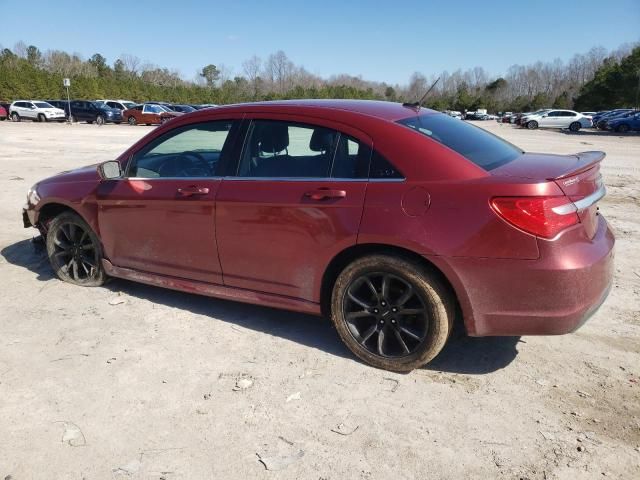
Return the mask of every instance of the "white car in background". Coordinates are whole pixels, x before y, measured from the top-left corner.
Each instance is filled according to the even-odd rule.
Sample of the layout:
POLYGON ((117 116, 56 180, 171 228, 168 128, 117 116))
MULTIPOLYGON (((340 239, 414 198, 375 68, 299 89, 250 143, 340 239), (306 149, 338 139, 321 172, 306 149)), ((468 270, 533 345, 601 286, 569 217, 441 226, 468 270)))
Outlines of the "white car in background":
POLYGON ((128 100, 117 100, 101 99, 94 102, 105 105, 111 108, 117 109, 123 111, 133 107, 137 104, 128 100))
POLYGON ((23 119, 28 119, 41 122, 50 121, 66 121, 66 116, 65 111, 59 108, 57 108, 46 102, 37 100, 16 100, 10 106, 9 111, 9 115, 12 121, 17 122, 21 121, 23 119))
POLYGON ((521 121, 521 125, 529 129, 544 128, 549 128, 568 129, 571 131, 576 132, 583 128, 588 128, 592 126, 591 118, 584 115, 578 112, 569 110, 554 109, 550 109, 545 111, 539 112, 525 116, 521 121))

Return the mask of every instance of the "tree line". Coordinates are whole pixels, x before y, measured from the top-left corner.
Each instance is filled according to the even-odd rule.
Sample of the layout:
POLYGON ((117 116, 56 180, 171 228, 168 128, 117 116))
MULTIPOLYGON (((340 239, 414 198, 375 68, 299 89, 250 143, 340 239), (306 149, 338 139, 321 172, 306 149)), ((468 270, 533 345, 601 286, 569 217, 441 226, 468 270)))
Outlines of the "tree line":
POLYGON ((223 104, 249 101, 300 98, 338 98, 377 99, 393 101, 414 101, 421 97, 435 81, 439 80, 426 102, 427 106, 440 110, 472 110, 486 108, 491 111, 525 111, 543 107, 597 109, 638 104, 633 83, 638 81, 640 48, 635 45, 624 45, 612 52, 596 46, 584 54, 577 54, 568 61, 537 62, 529 65, 512 65, 503 76, 494 77, 480 67, 428 75, 416 71, 405 85, 365 80, 361 77, 343 74, 323 79, 291 61, 283 51, 275 52, 264 59, 254 56, 243 62, 238 73, 233 74, 227 67, 211 63, 203 67, 192 80, 184 79, 178 71, 144 62, 134 55, 124 54, 111 63, 98 52, 89 58, 57 50, 42 51, 35 46, 19 42, 12 49, 0 47, 0 100, 10 101, 19 98, 55 99, 67 96, 62 84, 62 78, 71 78, 71 96, 78 99, 123 98, 139 101, 159 100, 177 103, 210 103, 223 104))

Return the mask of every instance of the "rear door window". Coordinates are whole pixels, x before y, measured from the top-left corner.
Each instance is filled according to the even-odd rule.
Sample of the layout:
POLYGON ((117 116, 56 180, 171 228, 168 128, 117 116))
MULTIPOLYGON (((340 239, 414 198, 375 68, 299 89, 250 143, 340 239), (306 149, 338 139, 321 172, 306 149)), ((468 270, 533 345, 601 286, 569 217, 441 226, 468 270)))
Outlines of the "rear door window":
POLYGON ((321 126, 300 123, 271 120, 255 120, 251 124, 247 133, 237 173, 238 177, 283 179, 294 178, 316 178, 367 179, 370 154, 370 148, 352 137, 332 129, 321 126))
POLYGON ((427 137, 448 147, 480 167, 488 171, 492 170, 512 161, 524 153, 521 149, 479 127, 443 114, 424 113, 415 115, 397 122, 427 137))

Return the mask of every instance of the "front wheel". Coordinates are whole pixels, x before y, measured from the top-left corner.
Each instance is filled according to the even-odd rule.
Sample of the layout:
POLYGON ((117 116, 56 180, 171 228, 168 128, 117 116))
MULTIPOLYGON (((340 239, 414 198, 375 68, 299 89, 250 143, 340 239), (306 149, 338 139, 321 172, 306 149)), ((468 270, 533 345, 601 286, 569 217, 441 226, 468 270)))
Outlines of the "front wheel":
POLYGON ((342 340, 355 355, 372 366, 393 371, 407 372, 420 367, 432 360, 443 348, 452 329, 455 309, 453 297, 437 275, 423 266, 404 258, 386 255, 371 255, 355 260, 340 273, 333 288, 331 303, 331 318, 342 340))
POLYGON ((46 116, 43 114, 38 114, 38 121, 41 122, 46 122, 47 120, 46 116))
POLYGON ((52 267, 58 278, 69 283, 82 286, 100 286, 106 281, 106 275, 101 263, 102 257, 101 243, 88 224, 78 215, 72 212, 64 212, 53 219, 49 225, 46 240, 47 253, 52 267))
POLYGON ((582 125, 578 122, 574 122, 569 125, 569 130, 572 132, 577 132, 580 130, 581 126, 582 125))
POLYGON ((527 121, 526 127, 529 129, 537 129, 538 127, 538 122, 533 120, 528 122, 527 121))
POLYGON ((628 132, 630 128, 629 126, 625 124, 621 124, 616 128, 616 132, 621 133, 626 133, 628 132))
POLYGON ((96 118, 95 123, 99 126, 100 126, 104 125, 105 121, 104 117, 102 115, 98 115, 96 118))

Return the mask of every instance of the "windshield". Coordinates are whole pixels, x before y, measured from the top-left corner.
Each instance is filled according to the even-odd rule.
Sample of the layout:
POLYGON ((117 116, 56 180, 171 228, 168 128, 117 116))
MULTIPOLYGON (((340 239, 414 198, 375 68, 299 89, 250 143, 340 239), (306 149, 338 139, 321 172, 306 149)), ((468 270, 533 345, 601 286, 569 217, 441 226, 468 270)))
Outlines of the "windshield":
POLYGON ((172 112, 172 111, 169 107, 162 105, 158 105, 159 108, 163 111, 168 112, 172 112))
POLYGON ((522 150, 483 129, 442 114, 419 114, 397 122, 420 133, 448 147, 482 168, 488 171, 503 165, 515 159, 524 153, 522 150))
POLYGON ((187 113, 195 111, 196 109, 190 106, 186 105, 179 105, 181 106, 176 106, 176 109, 181 112, 187 113))
POLYGON ((129 109, 133 108, 136 104, 132 102, 122 102, 123 106, 127 109, 129 109))
POLYGON ((104 104, 100 102, 90 102, 93 106, 99 109, 107 109, 111 107, 108 107, 104 104))
POLYGON ((34 102, 35 106, 38 108, 55 108, 50 104, 46 102, 34 102))

